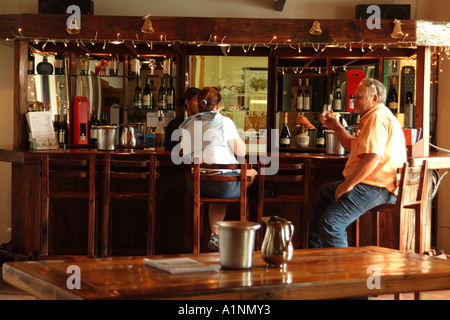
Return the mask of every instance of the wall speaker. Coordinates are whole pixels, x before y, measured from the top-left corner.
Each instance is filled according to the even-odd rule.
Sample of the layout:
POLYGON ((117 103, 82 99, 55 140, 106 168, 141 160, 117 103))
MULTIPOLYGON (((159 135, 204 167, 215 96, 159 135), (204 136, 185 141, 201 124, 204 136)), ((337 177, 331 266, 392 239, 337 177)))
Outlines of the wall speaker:
MULTIPOLYGON (((407 20, 411 19, 411 5, 407 4, 397 5, 393 4, 391 5, 379 5, 381 13, 381 19, 394 20, 392 19, 407 20)), ((366 19, 372 15, 372 13, 367 14, 367 9, 370 5, 365 4, 363 5, 356 5, 356 14, 355 19, 366 19)))
POLYGON ((81 14, 90 15, 94 15, 94 4, 92 0, 39 0, 38 4, 39 8, 39 13, 46 14, 66 14, 67 7, 71 5, 75 5, 80 6, 81 14))

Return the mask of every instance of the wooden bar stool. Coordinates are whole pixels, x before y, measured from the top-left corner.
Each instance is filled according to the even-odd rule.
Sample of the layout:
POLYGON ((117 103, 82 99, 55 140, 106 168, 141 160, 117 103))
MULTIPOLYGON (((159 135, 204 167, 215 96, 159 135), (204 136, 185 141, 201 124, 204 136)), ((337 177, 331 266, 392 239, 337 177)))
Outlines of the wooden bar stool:
MULTIPOLYGON (((423 161, 421 166, 414 167, 410 167, 408 163, 404 163, 402 167, 397 170, 398 178, 396 183, 398 187, 398 194, 395 203, 381 205, 369 210, 374 214, 373 223, 373 241, 375 245, 380 246, 380 213, 392 213, 394 218, 399 221, 399 231, 398 229, 399 238, 398 249, 406 251, 405 237, 407 230, 404 230, 404 220, 407 213, 406 209, 411 209, 415 211, 415 243, 414 252, 422 254, 424 249, 422 240, 423 236, 422 223, 423 202, 425 194, 424 181, 425 183, 425 176, 428 166, 428 161, 423 161)), ((355 234, 355 245, 359 247, 359 218, 354 222, 356 223, 355 234)))
POLYGON ((201 220, 200 208, 202 204, 211 203, 224 203, 228 204, 233 203, 238 203, 240 207, 240 221, 247 221, 247 164, 246 162, 239 164, 202 164, 193 162, 192 169, 189 175, 193 182, 193 253, 200 253, 201 220), (201 197, 200 181, 229 182, 240 182, 240 198, 213 198, 201 197), (205 172, 204 169, 213 170, 220 170, 224 169, 231 170, 240 170, 240 175, 223 175, 205 172))
POLYGON ((88 203, 87 247, 86 251, 88 256, 94 256, 96 253, 96 241, 95 228, 96 224, 95 195, 95 156, 87 154, 77 154, 73 153, 69 158, 67 154, 57 155, 59 154, 44 155, 42 162, 42 200, 40 224, 40 235, 41 233, 40 252, 41 256, 55 255, 55 248, 53 236, 53 225, 52 225, 54 213, 51 212, 50 207, 52 199, 75 199, 85 201, 88 203))
POLYGON ((111 228, 110 205, 112 199, 124 200, 137 199, 144 200, 148 202, 147 211, 146 254, 150 255, 154 254, 155 248, 155 202, 156 192, 155 187, 158 176, 157 167, 160 165, 154 156, 148 156, 136 158, 138 156, 132 155, 106 155, 104 159, 103 184, 102 230, 101 245, 101 255, 106 256, 111 254, 111 228), (127 183, 126 191, 116 188, 126 181, 136 183, 142 180, 143 187, 141 188, 133 184, 136 189, 130 190, 127 183))
MULTIPOLYGON (((261 224, 264 211, 264 204, 274 204, 281 205, 289 203, 298 204, 301 206, 300 230, 296 232, 300 233, 300 248, 307 248, 308 238, 309 203, 308 203, 310 191, 311 175, 311 160, 307 159, 301 163, 280 163, 278 171, 275 175, 265 175, 266 167, 260 163, 258 166, 258 194, 257 221, 261 224), (274 191, 270 195, 265 195, 265 182, 270 182, 272 185, 277 184, 282 185, 274 191)), ((261 247, 261 239, 262 231, 258 235, 258 240, 257 245, 261 247)))
MULTIPOLYGON (((428 163, 425 159, 421 166, 411 167, 406 161, 402 167, 397 169, 398 178, 397 182, 398 190, 398 194, 395 203, 389 204, 384 204, 376 207, 370 210, 373 214, 372 231, 373 241, 376 246, 380 246, 380 213, 391 213, 398 222, 399 227, 398 234, 399 240, 397 249, 406 251, 407 247, 405 241, 407 232, 404 228, 407 210, 414 210, 415 214, 415 225, 414 252, 422 254, 424 250, 423 245, 423 221, 422 216, 425 193, 424 185, 426 172, 428 167, 428 163)), ((355 222, 355 236, 356 246, 359 247, 359 217, 355 222)), ((421 299, 421 292, 414 292, 415 301, 421 299)), ((401 299, 399 294, 394 295, 395 300, 401 299)))

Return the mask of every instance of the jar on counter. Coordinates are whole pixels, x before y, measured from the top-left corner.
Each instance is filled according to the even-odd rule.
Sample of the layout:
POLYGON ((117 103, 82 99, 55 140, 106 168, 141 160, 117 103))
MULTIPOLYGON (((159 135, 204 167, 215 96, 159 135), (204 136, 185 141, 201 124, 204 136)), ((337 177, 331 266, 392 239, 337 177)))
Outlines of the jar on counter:
POLYGON ((296 126, 295 135, 295 142, 298 148, 308 147, 309 146, 310 138, 308 132, 308 131, 304 125, 298 125, 296 126))

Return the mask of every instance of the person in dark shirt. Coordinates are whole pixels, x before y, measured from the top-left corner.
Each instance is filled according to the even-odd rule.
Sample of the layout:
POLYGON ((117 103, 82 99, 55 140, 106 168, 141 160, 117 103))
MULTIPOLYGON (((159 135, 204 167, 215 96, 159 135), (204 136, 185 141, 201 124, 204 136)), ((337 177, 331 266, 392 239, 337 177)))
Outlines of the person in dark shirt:
POLYGON ((197 97, 201 90, 195 87, 191 87, 186 90, 184 97, 179 100, 180 111, 181 115, 169 122, 165 129, 165 146, 166 150, 172 150, 180 141, 172 141, 171 138, 172 133, 183 123, 184 119, 184 114, 186 110, 188 117, 190 117, 195 114, 199 113, 197 97))

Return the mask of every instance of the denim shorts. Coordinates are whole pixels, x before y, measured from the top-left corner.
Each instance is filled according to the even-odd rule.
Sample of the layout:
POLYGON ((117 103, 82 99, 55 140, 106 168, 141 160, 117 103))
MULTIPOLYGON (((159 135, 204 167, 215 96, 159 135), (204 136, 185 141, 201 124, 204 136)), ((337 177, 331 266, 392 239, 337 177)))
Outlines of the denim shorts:
MULTIPOLYGON (((240 198, 240 181, 226 181, 222 182, 214 181, 200 181, 200 189, 201 197, 216 198, 240 198)), ((193 181, 188 179, 188 185, 187 185, 189 193, 193 196, 193 181)), ((234 172, 222 172, 221 175, 225 175, 240 176, 240 173, 234 172)))

